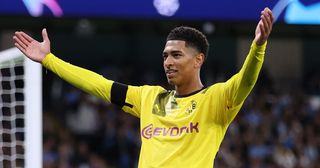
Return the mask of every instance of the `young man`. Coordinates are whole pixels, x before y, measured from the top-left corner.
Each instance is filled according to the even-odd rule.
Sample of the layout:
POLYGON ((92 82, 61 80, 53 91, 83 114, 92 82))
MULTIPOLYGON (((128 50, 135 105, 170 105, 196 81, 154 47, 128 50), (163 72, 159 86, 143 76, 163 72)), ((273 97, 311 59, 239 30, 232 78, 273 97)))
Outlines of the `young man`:
POLYGON ((194 167, 208 168, 213 167, 213 161, 228 127, 240 109, 245 99, 252 89, 256 81, 263 62, 267 39, 272 29, 273 19, 272 12, 266 7, 261 13, 261 18, 257 26, 251 49, 241 70, 225 83, 218 83, 205 88, 200 79, 200 69, 205 59, 208 48, 207 38, 200 32, 190 27, 179 27, 172 30, 168 36, 163 53, 164 67, 168 82, 175 86, 175 90, 170 91, 158 86, 133 86, 121 84, 104 78, 97 74, 65 62, 54 56, 50 50, 50 43, 45 28, 42 32, 44 41, 40 43, 23 32, 16 32, 14 38, 16 47, 20 49, 27 57, 39 63, 73 85, 89 93, 118 105, 125 111, 139 118, 142 143, 139 162, 139 167, 143 168, 150 167, 194 167))

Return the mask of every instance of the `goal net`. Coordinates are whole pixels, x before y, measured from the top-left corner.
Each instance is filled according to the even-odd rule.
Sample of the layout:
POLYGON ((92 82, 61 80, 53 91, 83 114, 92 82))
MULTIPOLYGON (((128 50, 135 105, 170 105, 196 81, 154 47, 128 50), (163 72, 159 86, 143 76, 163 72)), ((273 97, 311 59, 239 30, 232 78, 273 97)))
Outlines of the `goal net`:
POLYGON ((41 65, 33 62, 23 56, 23 55, 17 48, 12 48, 0 52, 0 123, 0 168, 14 168, 18 167, 33 168, 38 168, 42 167, 42 88, 42 82, 41 65))

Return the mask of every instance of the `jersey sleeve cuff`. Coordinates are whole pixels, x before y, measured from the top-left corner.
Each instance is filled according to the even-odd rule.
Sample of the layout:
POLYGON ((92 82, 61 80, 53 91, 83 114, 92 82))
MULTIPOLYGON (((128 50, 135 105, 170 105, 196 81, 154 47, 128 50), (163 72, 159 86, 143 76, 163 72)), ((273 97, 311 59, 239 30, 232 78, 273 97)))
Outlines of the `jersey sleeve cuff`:
POLYGON ((267 44, 267 40, 264 44, 260 45, 257 45, 255 41, 253 41, 251 46, 253 50, 256 50, 258 52, 264 52, 266 48, 267 44))
POLYGON ((44 59, 43 59, 41 63, 44 67, 48 67, 50 60, 52 60, 55 56, 51 53, 50 53, 46 55, 44 59))

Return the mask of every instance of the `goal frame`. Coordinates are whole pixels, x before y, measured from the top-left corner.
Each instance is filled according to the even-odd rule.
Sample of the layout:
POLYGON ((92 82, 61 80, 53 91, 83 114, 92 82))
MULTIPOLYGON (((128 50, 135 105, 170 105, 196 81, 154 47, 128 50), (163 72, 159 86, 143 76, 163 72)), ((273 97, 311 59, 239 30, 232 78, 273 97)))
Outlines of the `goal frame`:
POLYGON ((25 168, 42 168, 42 69, 41 64, 32 61, 24 56, 21 51, 14 47, 0 52, 0 62, 8 61, 15 58, 24 57, 24 76, 25 74, 24 83, 24 109, 25 107, 24 114, 25 114, 24 123, 25 130, 24 132, 25 136, 24 143, 24 151, 25 159, 24 157, 25 165, 24 163, 25 168))

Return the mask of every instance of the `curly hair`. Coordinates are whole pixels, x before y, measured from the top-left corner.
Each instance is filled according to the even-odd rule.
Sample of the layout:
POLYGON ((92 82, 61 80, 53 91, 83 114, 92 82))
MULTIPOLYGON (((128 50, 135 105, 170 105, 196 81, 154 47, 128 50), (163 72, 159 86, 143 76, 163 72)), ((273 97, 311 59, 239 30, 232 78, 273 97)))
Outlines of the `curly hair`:
POLYGON ((206 37, 203 33, 196 29, 191 27, 181 26, 179 27, 177 27, 172 30, 171 31, 167 37, 167 41, 172 40, 180 40, 185 41, 186 45, 186 47, 191 47, 195 49, 199 52, 204 54, 205 58, 206 58, 208 53, 209 45, 208 41, 206 37))

